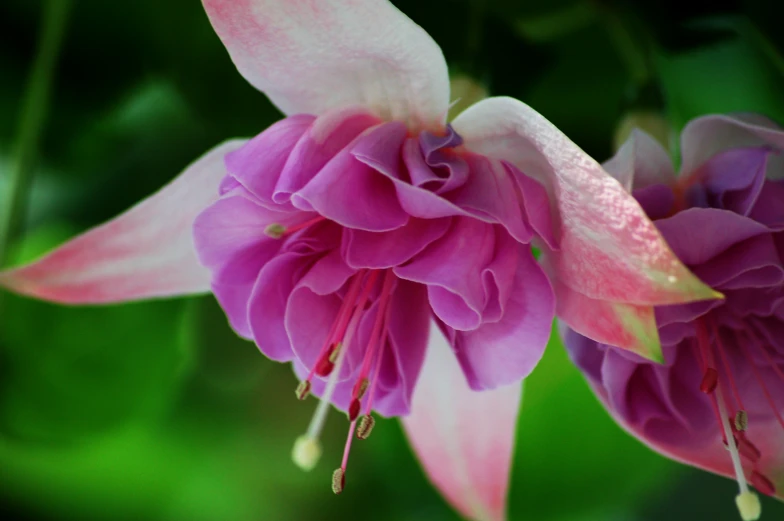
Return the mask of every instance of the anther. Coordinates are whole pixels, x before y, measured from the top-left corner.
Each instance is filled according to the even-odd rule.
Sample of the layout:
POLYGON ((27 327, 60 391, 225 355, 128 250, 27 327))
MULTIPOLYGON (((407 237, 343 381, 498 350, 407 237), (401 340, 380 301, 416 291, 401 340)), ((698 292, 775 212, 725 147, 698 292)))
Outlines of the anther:
POLYGON ((321 358, 317 363, 315 368, 315 372, 318 376, 322 377, 326 377, 330 375, 333 370, 335 365, 334 362, 330 361, 331 356, 326 358, 321 358))
POLYGON ((338 468, 333 472, 332 479, 332 489, 333 493, 337 495, 342 493, 345 486, 345 473, 342 468, 338 468))
POLYGON ((735 429, 740 432, 742 432, 746 430, 748 426, 748 416, 745 410, 738 410, 735 416, 734 423, 735 429))
POLYGON ((365 394, 368 388, 369 384, 369 380, 367 378, 363 378, 356 382, 353 391, 353 395, 357 398, 355 399, 361 400, 365 394))
POLYGON ((753 471, 750 477, 750 481, 755 488, 761 493, 766 495, 771 496, 775 495, 776 491, 775 487, 771 481, 768 478, 756 471, 753 471))
POLYGON ((330 362, 334 364, 336 361, 341 349, 342 349, 342 344, 343 343, 339 342, 333 346, 328 358, 330 362))
POLYGON ((700 384, 700 389, 703 393, 708 394, 712 393, 715 389, 718 382, 718 374, 715 368, 708 367, 706 370, 702 380, 700 384))
POLYGON ((372 431, 375 424, 375 418, 370 414, 365 414, 360 420, 357 427, 357 438, 362 440, 367 439, 370 435, 372 431))
POLYGON ((746 458, 753 463, 757 462, 761 458, 761 453, 759 449, 752 443, 746 439, 742 437, 738 437, 736 441, 738 452, 746 458))
POLYGON ((736 496, 736 504, 743 521, 754 521, 758 520, 761 514, 761 506, 758 495, 748 490, 736 496))
POLYGON ((303 435, 296 439, 292 452, 292 459, 297 466, 306 471, 312 470, 318 462, 322 452, 318 440, 308 435, 303 435))
POLYGON ((361 406, 361 402, 357 399, 353 399, 350 404, 348 410, 348 414, 349 420, 353 422, 358 418, 361 406))
POLYGON ((311 384, 309 380, 305 380, 300 382, 296 389, 295 394, 299 400, 305 400, 309 396, 311 388, 311 384))
POLYGON ((279 239, 282 238, 286 231, 286 228, 282 225, 278 223, 274 223, 267 226, 264 231, 265 235, 275 239, 279 239))

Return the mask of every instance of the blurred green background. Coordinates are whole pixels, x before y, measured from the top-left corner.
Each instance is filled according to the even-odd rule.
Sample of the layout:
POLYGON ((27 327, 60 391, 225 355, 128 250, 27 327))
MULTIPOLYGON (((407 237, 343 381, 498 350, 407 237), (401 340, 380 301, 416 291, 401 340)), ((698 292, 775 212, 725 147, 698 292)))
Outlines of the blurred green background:
MULTIPOLYGON (((316 519, 449 520, 458 519, 424 478, 396 421, 380 421, 370 441, 354 448, 345 494, 334 498, 328 483, 343 446, 346 423, 336 414, 328 424, 323 463, 312 473, 301 473, 289 460, 291 443, 304 430, 315 403, 294 400, 295 379, 289 367, 267 361, 254 346, 235 337, 212 297, 79 309, 49 305, 5 294, 0 312, 0 515, 19 520, 267 521, 316 519)), ((0 11, 0 198, 6 202, 10 167, 19 152, 20 123, 37 117, 23 106, 34 64, 45 14, 64 31, 55 62, 50 104, 37 146, 29 148, 34 178, 21 228, 11 239, 11 261, 27 260, 80 231, 113 216, 161 186, 206 149, 227 138, 257 134, 281 115, 237 74, 197 0, 137 0, 133 2, 1 0, 0 11)), ((777 1, 709 2, 530 0, 402 0, 395 3, 440 43, 454 73, 469 74, 494 94, 512 95, 534 106, 599 161, 608 158, 621 119, 644 110, 662 114, 676 130, 690 118, 709 112, 757 111, 784 122, 784 44, 776 23, 782 14, 777 1)), ((528 380, 510 491, 510 519, 544 521, 635 521, 736 520, 734 483, 666 461, 623 433, 600 407, 554 338, 541 365, 528 380)), ((784 505, 767 500, 763 519, 782 519, 784 505)), ((44 115, 45 103, 32 104, 44 115)))

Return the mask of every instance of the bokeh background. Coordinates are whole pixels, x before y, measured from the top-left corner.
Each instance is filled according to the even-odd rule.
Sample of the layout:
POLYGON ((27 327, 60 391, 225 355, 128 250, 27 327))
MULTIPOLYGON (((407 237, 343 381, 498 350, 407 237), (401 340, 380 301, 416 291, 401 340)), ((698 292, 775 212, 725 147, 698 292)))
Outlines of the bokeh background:
MULTIPOLYGON (((316 402, 294 400, 295 380, 289 367, 266 361, 253 345, 235 337, 211 296, 95 308, 64 308, 4 294, 0 307, 0 515, 17 520, 268 521, 353 519, 446 521, 458 519, 424 477, 396 421, 380 421, 370 441, 354 446, 345 494, 334 498, 328 483, 342 451, 346 422, 336 413, 329 421, 321 466, 302 474, 289 460, 291 443, 305 428, 316 402)), ((32 181, 20 224, 4 242, 11 245, 8 263, 31 258, 76 233, 113 216, 163 185, 202 152, 228 137, 255 135, 281 115, 237 74, 197 0, 1 0, 0 5, 0 201, 6 205, 11 167, 23 153, 32 181), (32 74, 35 59, 54 74, 32 74)), ((676 131, 691 117, 713 112, 757 111, 784 122, 784 42, 777 0, 740 2, 536 0, 401 0, 394 3, 430 33, 443 48, 453 72, 471 76, 493 94, 516 96, 538 109, 599 161, 609 158, 621 121, 653 112, 676 131)), ((542 363, 527 382, 510 493, 510 519, 544 521, 719 521, 736 519, 734 483, 663 459, 620 430, 600 407, 554 337, 542 363)), ((783 519, 784 504, 766 500, 763 519, 783 519)))

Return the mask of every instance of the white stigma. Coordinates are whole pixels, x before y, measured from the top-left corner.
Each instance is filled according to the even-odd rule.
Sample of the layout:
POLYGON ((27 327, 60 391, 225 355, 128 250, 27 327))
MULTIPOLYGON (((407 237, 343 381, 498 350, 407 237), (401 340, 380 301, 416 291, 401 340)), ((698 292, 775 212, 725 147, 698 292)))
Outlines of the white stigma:
POLYGON ((736 498, 736 503, 742 519, 744 521, 757 521, 761 515, 761 505, 758 496, 754 493, 747 490, 746 492, 739 494, 736 498))
POLYGON ((292 459, 297 466, 306 471, 310 471, 315 467, 319 460, 321 455, 321 447, 318 439, 306 435, 302 435, 296 440, 292 452, 292 459))

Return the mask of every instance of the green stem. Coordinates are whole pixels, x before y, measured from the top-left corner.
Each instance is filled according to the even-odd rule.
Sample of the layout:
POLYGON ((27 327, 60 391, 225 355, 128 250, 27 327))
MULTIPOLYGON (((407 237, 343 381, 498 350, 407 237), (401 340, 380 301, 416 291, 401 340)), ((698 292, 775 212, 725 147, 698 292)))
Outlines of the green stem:
POLYGON ((42 14, 42 22, 37 51, 24 96, 14 146, 7 194, 0 207, 0 268, 7 262, 9 244, 17 235, 24 220, 28 195, 37 161, 41 136, 48 111, 55 68, 72 0, 48 0, 42 14))

